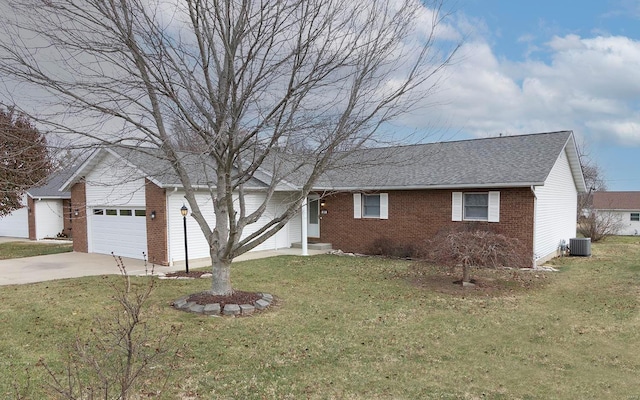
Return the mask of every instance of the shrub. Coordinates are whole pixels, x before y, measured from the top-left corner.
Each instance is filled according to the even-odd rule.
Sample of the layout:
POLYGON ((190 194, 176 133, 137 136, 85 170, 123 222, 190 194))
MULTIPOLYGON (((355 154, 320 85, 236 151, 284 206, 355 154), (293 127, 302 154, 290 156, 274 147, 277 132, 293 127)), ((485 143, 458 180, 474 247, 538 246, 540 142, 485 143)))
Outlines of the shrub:
POLYGON ((38 363, 45 369, 49 379, 44 385, 49 398, 65 400, 88 399, 112 399, 125 400, 137 398, 141 392, 149 396, 160 396, 168 385, 170 375, 174 367, 172 364, 173 354, 170 350, 171 339, 178 335, 177 327, 172 326, 170 330, 161 332, 153 329, 149 324, 153 320, 145 313, 149 298, 154 288, 153 267, 145 284, 136 284, 132 283, 121 258, 114 256, 121 273, 122 280, 118 283, 110 284, 117 306, 107 318, 96 318, 95 323, 88 336, 79 333, 66 352, 66 363, 63 371, 56 370, 43 360, 38 363))
POLYGON ((493 268, 510 267, 531 267, 532 259, 523 251, 524 247, 517 239, 509 238, 502 234, 483 230, 471 230, 465 229, 454 231, 444 231, 427 241, 423 256, 427 261, 452 267, 461 267, 463 274, 463 282, 470 282, 469 267, 493 268))
POLYGON ((415 245, 409 244, 399 244, 395 243, 392 239, 385 237, 379 237, 378 239, 374 240, 371 246, 370 254, 375 255, 379 255, 387 257, 396 258, 409 258, 413 257, 416 253, 415 245))
POLYGON ((623 228, 624 224, 618 215, 608 212, 599 212, 591 211, 589 214, 581 219, 578 225, 578 233, 587 238, 591 238, 591 242, 597 242, 610 236, 615 235, 623 228))

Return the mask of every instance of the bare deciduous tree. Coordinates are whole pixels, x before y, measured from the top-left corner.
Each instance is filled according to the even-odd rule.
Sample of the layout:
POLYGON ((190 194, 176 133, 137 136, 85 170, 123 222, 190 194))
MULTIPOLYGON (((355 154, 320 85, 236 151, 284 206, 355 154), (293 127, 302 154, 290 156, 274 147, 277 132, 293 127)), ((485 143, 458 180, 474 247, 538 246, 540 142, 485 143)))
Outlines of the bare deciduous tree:
POLYGON ((613 212, 589 209, 589 214, 583 217, 578 224, 578 233, 585 237, 590 238, 593 243, 604 239, 609 236, 616 235, 624 227, 624 223, 619 215, 613 212))
POLYGON ((0 217, 8 214, 15 210, 24 206, 20 201, 25 190, 42 183, 47 176, 52 165, 45 138, 29 121, 26 117, 17 114, 10 108, 9 110, 0 110, 0 217))
POLYGON ((580 222, 582 218, 589 216, 592 212, 593 198, 593 192, 606 190, 606 183, 604 180, 602 169, 596 162, 592 160, 586 146, 583 145, 578 148, 579 157, 587 190, 585 193, 578 193, 578 207, 577 211, 578 221, 580 222))
POLYGON ((212 294, 231 294, 230 260, 266 241, 296 214, 318 177, 338 162, 342 151, 351 151, 367 145, 385 123, 407 111, 433 91, 460 43, 437 40, 445 17, 442 0, 427 2, 412 0, 354 2, 346 0, 283 0, 279 1, 223 0, 14 0, 10 9, 17 17, 5 17, 5 31, 0 43, 0 73, 16 81, 43 89, 55 95, 57 104, 48 119, 43 112, 40 122, 61 133, 82 135, 87 143, 136 145, 139 152, 149 148, 160 149, 161 158, 170 162, 184 189, 192 214, 208 241, 213 267, 212 294), (215 175, 207 185, 215 212, 215 223, 207 222, 194 193, 196 185, 180 152, 186 147, 206 163, 215 166, 215 175), (279 183, 296 173, 298 190, 285 209, 248 235, 244 229, 260 220, 279 183), (261 206, 250 210, 245 201, 246 185, 257 172, 269 177, 261 206), (198 143, 197 150, 183 144, 186 137, 198 143), (82 116, 82 123, 68 116, 82 116))

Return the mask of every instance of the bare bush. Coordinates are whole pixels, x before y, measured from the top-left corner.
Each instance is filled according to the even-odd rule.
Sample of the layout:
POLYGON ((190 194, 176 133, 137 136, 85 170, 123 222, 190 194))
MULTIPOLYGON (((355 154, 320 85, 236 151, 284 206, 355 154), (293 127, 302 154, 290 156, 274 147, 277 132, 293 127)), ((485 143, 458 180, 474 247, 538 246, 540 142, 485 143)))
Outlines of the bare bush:
POLYGON ((121 273, 122 281, 110 284, 119 307, 115 308, 111 319, 97 318, 95 327, 91 329, 89 337, 85 338, 79 333, 68 351, 64 371, 58 371, 42 359, 39 363, 47 372, 49 379, 45 387, 48 398, 69 400, 82 399, 112 399, 125 400, 135 398, 142 392, 151 397, 160 396, 167 386, 173 366, 171 364, 171 353, 168 349, 169 341, 177 336, 177 328, 172 326, 168 332, 158 332, 151 329, 143 312, 147 306, 149 298, 154 288, 154 280, 151 273, 143 286, 132 283, 121 258, 114 256, 121 273))
POLYGON ((517 239, 509 238, 505 235, 484 230, 462 230, 458 231, 446 231, 439 234, 427 242, 424 256, 428 261, 446 266, 462 268, 463 282, 470 282, 470 267, 492 268, 511 267, 531 267, 532 259, 525 254, 523 245, 517 239))
POLYGON ((610 236, 615 235, 623 228, 624 224, 618 215, 610 212, 601 212, 591 211, 588 215, 580 220, 578 226, 578 233, 585 237, 590 238, 592 242, 597 242, 610 236))
POLYGON ((374 255, 379 255, 387 257, 398 258, 410 258, 414 256, 416 252, 416 250, 414 246, 410 244, 400 244, 395 242, 391 239, 387 237, 381 237, 375 240, 374 240, 371 246, 370 253, 374 255))

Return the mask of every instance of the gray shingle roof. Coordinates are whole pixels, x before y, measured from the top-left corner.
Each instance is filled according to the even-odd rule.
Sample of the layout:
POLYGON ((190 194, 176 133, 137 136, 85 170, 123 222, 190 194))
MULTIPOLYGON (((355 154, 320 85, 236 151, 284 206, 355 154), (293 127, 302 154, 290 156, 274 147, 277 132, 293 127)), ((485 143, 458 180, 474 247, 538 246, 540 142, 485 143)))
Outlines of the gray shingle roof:
POLYGON ((46 184, 31 188, 27 192, 28 195, 33 198, 47 198, 70 199, 70 191, 60 191, 61 186, 67 181, 76 170, 78 166, 75 165, 53 173, 47 178, 46 184))
POLYGON ((394 147, 366 149, 348 156, 342 161, 343 167, 327 172, 315 186, 320 189, 333 190, 363 188, 377 189, 408 188, 494 186, 498 187, 539 185, 543 183, 572 135, 570 131, 457 141, 394 147))
MULTIPOLYGON (((153 180, 163 187, 181 187, 182 184, 170 161, 164 157, 160 150, 148 148, 129 148, 117 147, 112 150, 142 171, 145 176, 153 180)), ((184 167, 188 171, 192 185, 202 187, 215 186, 217 180, 215 170, 213 166, 213 160, 200 154, 196 154, 184 152, 177 153, 184 167)), ((246 185, 247 188, 264 188, 267 186, 258 179, 252 179, 246 185)))
MULTIPOLYGON (((349 153, 337 153, 336 165, 320 177, 314 186, 314 190, 375 190, 483 187, 525 187, 544 183, 560 154, 566 148, 578 190, 585 191, 572 131, 555 132, 413 145, 363 149, 349 153)), ((271 176, 284 177, 289 190, 302 187, 310 173, 314 158, 301 155, 281 154, 269 158, 263 163, 262 168, 247 185, 248 188, 266 188, 271 176)), ((164 187, 182 187, 180 181, 168 160, 163 159, 158 150, 115 148, 116 153, 142 171, 144 175, 164 187)), ((196 154, 180 153, 194 185, 204 186, 215 185, 215 174, 212 162, 196 154)))

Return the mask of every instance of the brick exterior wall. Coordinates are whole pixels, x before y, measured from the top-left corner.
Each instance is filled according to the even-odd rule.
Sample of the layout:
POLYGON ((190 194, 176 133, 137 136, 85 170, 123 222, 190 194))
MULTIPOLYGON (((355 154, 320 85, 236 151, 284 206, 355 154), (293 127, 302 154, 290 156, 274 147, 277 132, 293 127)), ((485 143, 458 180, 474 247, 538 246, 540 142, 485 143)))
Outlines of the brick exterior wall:
POLYGON ((28 224, 29 240, 37 240, 36 234, 35 213, 36 212, 35 205, 35 200, 29 196, 25 196, 27 197, 28 217, 28 224))
POLYGON ((148 260, 153 263, 161 265, 168 265, 168 253, 166 202, 166 190, 159 187, 147 179, 145 179, 146 222, 147 238, 148 260), (155 219, 150 217, 155 210, 155 219))
POLYGON ((72 186, 71 191, 72 222, 73 246, 73 251, 88 253, 87 223, 86 206, 86 186, 84 182, 78 182, 72 186), (75 210, 78 210, 78 216, 75 215, 75 210))
MULTIPOLYGON (((418 249, 424 246, 425 240, 431 238, 443 229, 460 229, 466 227, 476 227, 504 234, 509 237, 518 239, 523 245, 523 254, 533 258, 534 210, 534 198, 529 188, 513 188, 509 189, 489 189, 500 191, 500 222, 494 223, 471 221, 452 221, 452 192, 461 190, 435 190, 387 191, 389 200, 389 219, 385 220, 366 218, 354 219, 353 193, 340 193, 327 197, 325 207, 327 214, 323 215, 320 226, 321 241, 331 243, 335 249, 340 249, 346 252, 371 253, 377 240, 388 240, 395 244, 404 246, 411 245, 418 249)), ((475 191, 488 192, 488 188, 475 191)))
POLYGON ((67 235, 67 237, 72 237, 72 223, 73 219, 72 208, 72 204, 70 199, 63 199, 63 233, 67 235))

